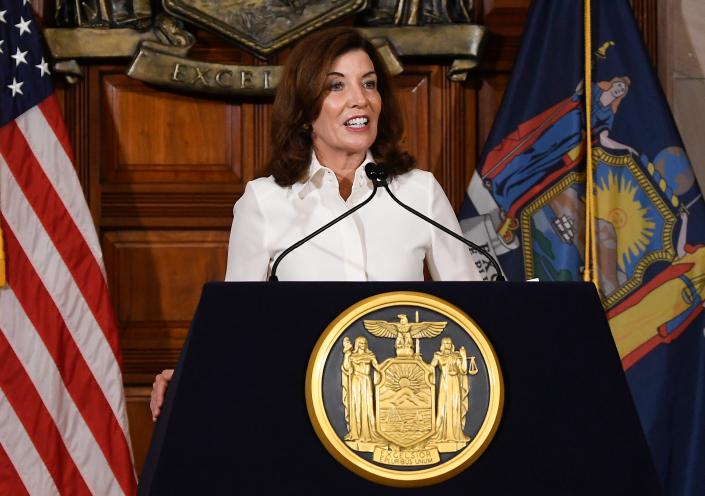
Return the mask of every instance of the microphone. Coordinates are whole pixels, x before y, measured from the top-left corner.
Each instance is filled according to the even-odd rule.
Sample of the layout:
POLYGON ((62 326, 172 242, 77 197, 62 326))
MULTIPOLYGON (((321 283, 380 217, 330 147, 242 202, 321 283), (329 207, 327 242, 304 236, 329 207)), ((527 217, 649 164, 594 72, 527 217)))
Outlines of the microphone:
POLYGON ((373 187, 387 186, 388 172, 386 167, 377 165, 373 162, 368 162, 365 166, 365 172, 367 176, 373 183, 373 187))
POLYGON ((375 185, 375 180, 380 181, 378 186, 382 186, 393 200, 403 208, 463 243, 470 248, 476 250, 486 257, 497 272, 497 281, 506 281, 503 275, 500 267, 496 259, 487 251, 483 248, 469 240, 455 233, 449 229, 412 208, 399 200, 390 190, 387 182, 388 174, 382 165, 373 168, 377 169, 373 172, 375 175, 375 179, 371 176, 367 166, 375 164, 367 164, 365 170, 368 175, 375 185))
POLYGON ((368 162, 365 166, 365 171, 368 177, 372 180, 373 186, 373 190, 369 197, 362 202, 331 221, 314 232, 290 246, 286 249, 275 259, 269 279, 270 282, 278 281, 276 274, 277 269, 280 263, 285 256, 308 241, 361 208, 372 200, 376 193, 379 186, 383 184, 386 186, 386 181, 389 173, 382 167, 378 167, 372 162, 368 162))

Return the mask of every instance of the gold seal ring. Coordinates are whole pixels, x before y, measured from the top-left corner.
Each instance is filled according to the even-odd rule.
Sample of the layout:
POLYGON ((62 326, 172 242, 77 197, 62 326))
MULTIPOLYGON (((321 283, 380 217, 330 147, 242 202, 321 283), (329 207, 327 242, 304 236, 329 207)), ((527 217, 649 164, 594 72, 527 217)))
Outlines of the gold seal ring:
POLYGON ((324 446, 337 461, 364 478, 385 485, 405 487, 435 484, 457 475, 478 459, 490 443, 499 425, 503 406, 504 390, 501 371, 495 351, 479 326, 464 311, 437 297, 423 293, 403 291, 380 294, 360 301, 343 312, 329 325, 318 340, 309 360, 306 379, 306 398, 308 413, 315 431, 324 446))

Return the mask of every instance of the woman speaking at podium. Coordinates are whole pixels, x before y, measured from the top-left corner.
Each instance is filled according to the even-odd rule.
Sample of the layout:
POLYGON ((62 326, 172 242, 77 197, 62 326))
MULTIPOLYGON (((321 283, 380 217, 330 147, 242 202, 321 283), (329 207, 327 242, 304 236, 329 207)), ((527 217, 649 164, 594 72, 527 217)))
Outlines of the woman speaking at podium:
MULTIPOLYGON (((316 32, 302 40, 290 54, 273 104, 270 176, 249 182, 242 197, 235 205, 225 280, 230 281, 265 281, 274 261, 285 249, 369 197, 373 189, 372 181, 365 175, 365 164, 373 162, 389 171, 389 188, 401 201, 457 233, 460 229, 454 211, 440 186, 431 173, 415 169, 415 159, 402 149, 403 119, 394 95, 391 78, 372 44, 352 28, 339 27, 316 32)), ((423 280, 424 260, 434 280, 481 280, 467 247, 394 203, 385 190, 380 190, 369 203, 290 253, 278 268, 280 280, 401 281, 423 280)), ((150 405, 154 418, 158 416, 171 371, 157 375, 150 405)))

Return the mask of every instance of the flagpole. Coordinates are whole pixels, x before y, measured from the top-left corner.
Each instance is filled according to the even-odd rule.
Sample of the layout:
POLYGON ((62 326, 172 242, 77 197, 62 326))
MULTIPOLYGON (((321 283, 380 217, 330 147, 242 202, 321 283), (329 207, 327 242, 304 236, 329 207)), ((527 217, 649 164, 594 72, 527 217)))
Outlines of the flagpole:
POLYGON ((592 41, 591 10, 591 0, 585 0, 584 5, 584 48, 585 76, 584 80, 586 135, 586 173, 585 212, 585 243, 583 280, 587 282, 591 281, 598 287, 598 280, 596 272, 597 264, 597 250, 595 232, 594 212, 595 212, 593 189, 592 132, 591 126, 592 94, 592 41))

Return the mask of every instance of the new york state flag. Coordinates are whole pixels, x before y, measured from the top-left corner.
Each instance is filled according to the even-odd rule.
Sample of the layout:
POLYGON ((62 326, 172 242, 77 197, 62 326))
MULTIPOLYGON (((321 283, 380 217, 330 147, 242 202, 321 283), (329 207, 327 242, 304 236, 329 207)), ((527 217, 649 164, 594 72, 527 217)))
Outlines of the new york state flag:
MULTIPOLYGON (((705 317, 703 313, 705 294, 705 203, 643 44, 627 0, 591 0, 591 81, 585 78, 584 2, 537 0, 532 5, 514 72, 459 217, 465 236, 495 253, 508 280, 536 279, 554 281, 582 280, 586 263, 594 265, 596 283, 660 478, 668 494, 705 494, 705 317), (586 190, 586 158, 588 138, 592 145, 592 189, 586 190), (586 261, 586 208, 594 223, 586 261)), ((485 278, 493 279, 492 267, 484 267, 485 278)))

